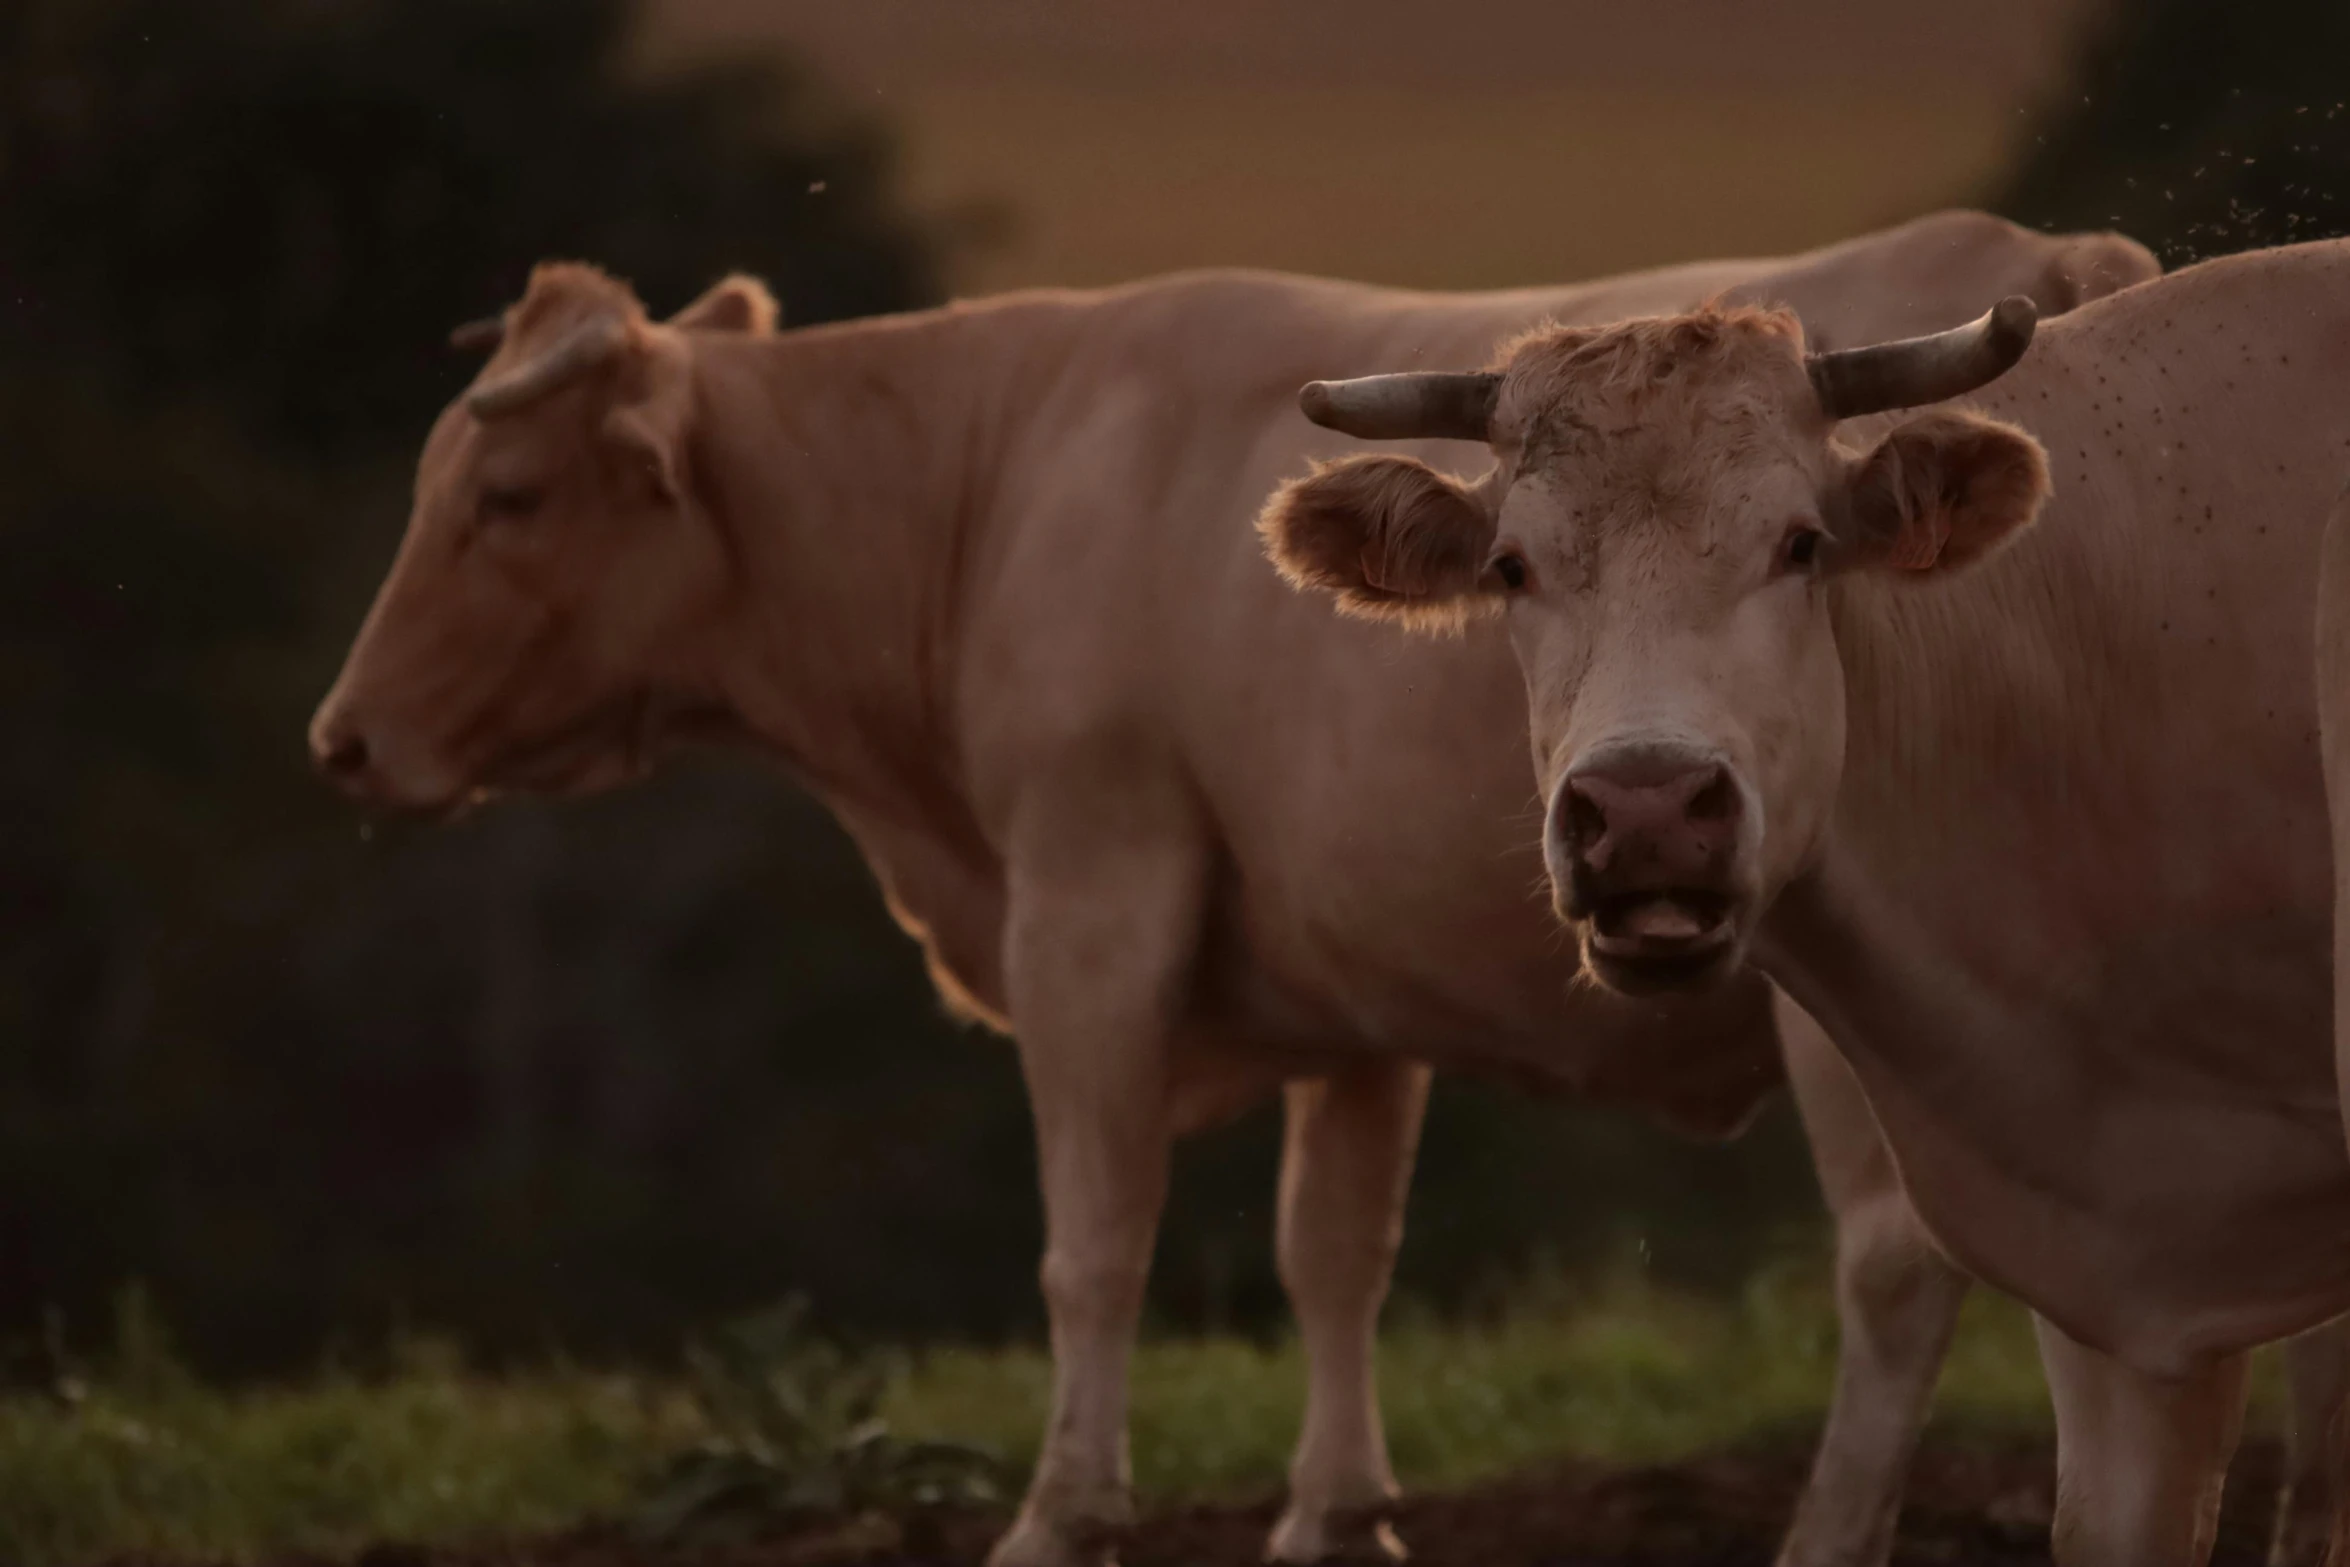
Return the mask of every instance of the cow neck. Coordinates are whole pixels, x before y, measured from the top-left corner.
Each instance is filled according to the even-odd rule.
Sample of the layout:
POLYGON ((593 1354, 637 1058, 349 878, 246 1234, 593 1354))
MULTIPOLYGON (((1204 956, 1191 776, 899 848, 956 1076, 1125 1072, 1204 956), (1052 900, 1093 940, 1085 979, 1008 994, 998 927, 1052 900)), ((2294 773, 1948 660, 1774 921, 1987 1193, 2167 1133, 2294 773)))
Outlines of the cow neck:
MULTIPOLYGON (((2002 994, 2061 1000, 2074 978, 2064 958, 2092 956, 2095 932, 2114 919, 2112 878, 2093 875, 2098 842, 2127 831, 2144 806, 2116 758, 2131 747, 2120 726, 2146 699, 2133 685, 2129 627, 2143 616, 2090 528, 2073 527, 2060 538, 2033 538, 1990 565, 1947 582, 1908 584, 1867 576, 1837 586, 1830 606, 1844 682, 1846 750, 1838 797, 1814 867, 1779 898, 1758 943, 1758 957, 1794 993, 1818 985, 1849 987, 1848 1002, 1864 1010, 1931 993, 1953 1008, 1969 974, 2002 994)), ((1895 1027, 1870 1041, 1900 1050, 1910 1032, 1895 1027)))
POLYGON ((1000 462, 1022 409, 1035 406, 1024 384, 1052 373, 1061 339, 1048 328, 1059 313, 1010 304, 951 308, 799 330, 766 339, 710 340, 697 356, 699 415, 695 478, 732 551, 738 590, 715 632, 714 678, 724 707, 754 745, 774 753, 845 815, 876 827, 966 819, 953 703, 963 591, 995 505, 1000 462))
MULTIPOLYGON (((2046 1193, 2062 1190, 2067 1175, 2057 1149, 2019 1146, 2016 1134, 2079 1102, 2087 1057, 2059 1045, 2098 954, 2078 938, 2095 878, 2074 872, 2079 846, 2056 840, 2096 809, 2091 751, 2100 739, 2074 708, 2059 721, 2064 683, 2049 650, 2071 633, 2060 589, 2075 563, 2040 556, 1941 584, 1892 584, 1863 577, 1832 589, 1831 612, 1844 681, 1846 753, 1839 793, 1813 864, 1780 894, 1755 936, 1756 964, 1826 1029, 1856 1071, 1902 1163, 1904 1179, 1942 1244, 1982 1277, 2019 1292, 2049 1284, 2020 1261, 2056 1244, 2046 1193), (2052 792, 2067 802, 2053 813, 2038 807, 2052 792)), ((2072 1297, 2040 1295, 2044 1307, 2064 1307, 2072 1297)))

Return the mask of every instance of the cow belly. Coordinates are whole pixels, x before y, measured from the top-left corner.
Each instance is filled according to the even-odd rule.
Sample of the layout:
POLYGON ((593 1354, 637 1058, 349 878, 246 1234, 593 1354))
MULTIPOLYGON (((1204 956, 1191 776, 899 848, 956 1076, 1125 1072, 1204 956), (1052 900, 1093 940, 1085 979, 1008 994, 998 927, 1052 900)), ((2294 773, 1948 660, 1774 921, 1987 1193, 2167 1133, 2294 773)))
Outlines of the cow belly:
POLYGON ((2202 1181, 2111 1182, 2100 1188, 2041 1185, 1956 1139, 1946 1119, 1904 1091, 1869 1090, 1913 1202, 1938 1244, 1968 1271, 2020 1298, 2077 1339, 2157 1374, 2178 1374, 2207 1357, 2288 1336, 2350 1307, 2350 1193, 2327 1139, 2339 1130, 2247 1117, 2226 1122, 2161 1104, 2114 1109, 2049 1134, 2083 1148, 2135 1148, 2127 1162, 2200 1175, 2202 1181), (2258 1152, 2231 1156, 2215 1142, 2257 1143, 2258 1152), (2190 1121, 2202 1135, 2191 1139, 2173 1135, 2190 1121))
POLYGON ((1875 972, 1856 1007, 1822 1000, 1836 1038, 1861 1075, 1919 1212, 1944 1248, 1969 1270, 2019 1296, 2078 1339, 2154 1371, 2175 1371, 2207 1355, 2277 1338, 2350 1308, 2350 1171, 2330 1093, 2329 1005, 2323 964, 2305 959, 2314 931, 2238 929, 2226 944, 2196 937, 2135 952, 2148 962, 2107 962, 2094 987, 2025 999, 1940 972, 1875 972))
POLYGON ((1380 942, 1370 924, 1321 920, 1259 909, 1220 922, 1211 943, 1202 1003, 1220 1031, 1281 1053, 1372 1051, 1412 1058, 1443 1070, 1499 1078, 1530 1091, 1574 1094, 1641 1110, 1692 1136, 1724 1136, 1740 1128, 1782 1078, 1764 982, 1750 975, 1707 996, 1657 1003, 1630 1002, 1580 982, 1575 951, 1540 919, 1526 919, 1523 940, 1502 921, 1433 922, 1408 928, 1416 939, 1409 946, 1380 942))

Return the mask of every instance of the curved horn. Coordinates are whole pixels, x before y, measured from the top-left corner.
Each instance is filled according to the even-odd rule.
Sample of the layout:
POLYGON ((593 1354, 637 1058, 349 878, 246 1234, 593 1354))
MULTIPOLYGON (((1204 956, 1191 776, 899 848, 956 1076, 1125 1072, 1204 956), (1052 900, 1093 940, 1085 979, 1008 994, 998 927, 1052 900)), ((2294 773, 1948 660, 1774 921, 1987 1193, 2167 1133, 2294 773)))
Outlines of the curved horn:
POLYGON ((1358 438, 1374 440, 1436 438, 1486 442, 1501 379, 1499 373, 1412 372, 1308 383, 1299 394, 1300 407, 1311 422, 1358 438))
POLYGON ((450 347, 457 352, 472 354, 492 352, 504 340, 505 324, 503 316, 493 316, 465 323, 452 330, 448 340, 450 347))
POLYGON ((2007 296, 1977 321, 1940 333, 1883 344, 1807 356, 1806 367, 1820 405, 1832 420, 1937 402, 1973 391, 1998 378, 2020 360, 2033 338, 2038 311, 2029 297, 2007 296))
POLYGON ((628 340, 627 324, 618 316, 600 315, 575 327, 544 353, 467 395, 467 405, 477 418, 488 419, 518 411, 605 364, 615 356, 628 340))

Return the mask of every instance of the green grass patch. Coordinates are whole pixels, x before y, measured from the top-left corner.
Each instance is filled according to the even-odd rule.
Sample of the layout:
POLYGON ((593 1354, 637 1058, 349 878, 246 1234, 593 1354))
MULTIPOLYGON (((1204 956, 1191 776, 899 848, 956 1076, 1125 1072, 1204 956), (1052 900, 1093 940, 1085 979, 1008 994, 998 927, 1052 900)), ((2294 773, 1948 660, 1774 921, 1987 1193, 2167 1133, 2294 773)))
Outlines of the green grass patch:
MULTIPOLYGON (((1630 1463, 1666 1461, 1735 1442, 1808 1439, 1824 1412, 1833 1376, 1837 1329, 1826 1283, 1807 1269, 1769 1273, 1728 1303, 1668 1294, 1627 1275, 1594 1288, 1532 1284, 1492 1323, 1443 1323, 1405 1308, 1391 1311, 1380 1354, 1382 1403, 1399 1478, 1414 1489, 1463 1486, 1569 1456, 1630 1463)), ((1132 1441, 1137 1486, 1146 1504, 1259 1496, 1280 1486, 1304 1398, 1304 1357, 1293 1340, 1268 1347, 1231 1340, 1146 1343, 1135 1360, 1132 1441)), ((899 1428, 984 1444, 1025 1464, 1033 1459, 1050 1394, 1050 1362, 1042 1350, 933 1351, 894 1386, 885 1409, 899 1428)), ((1937 1396, 1937 1429, 2002 1436, 2045 1431, 2049 1415, 2027 1315, 1981 1290, 1970 1299, 1937 1396)))
MULTIPOLYGON (((431 1542, 529 1532, 629 1514, 658 1475, 712 1437, 710 1406, 677 1377, 553 1367, 492 1377, 468 1370, 448 1349, 411 1343, 372 1377, 327 1370, 298 1385, 220 1391, 182 1373, 142 1312, 131 1311, 111 1362, 51 1389, 0 1398, 0 1562, 67 1567, 113 1553, 247 1559, 289 1549, 346 1552, 378 1539, 431 1542)), ((1815 1269, 1773 1272, 1729 1302, 1678 1297, 1627 1276, 1593 1289, 1532 1285, 1497 1320, 1464 1326, 1397 1309, 1383 1338, 1383 1398, 1395 1460, 1407 1486, 1459 1487, 1571 1456, 1618 1462, 1662 1462, 1731 1443, 1808 1440, 1828 1397, 1836 1340, 1829 1296, 1815 1269)), ((1145 1505, 1266 1495, 1279 1487, 1302 1403, 1304 1371, 1298 1347, 1219 1339, 1146 1343, 1134 1365, 1133 1456, 1145 1505)), ((892 1361, 879 1411, 898 1435, 979 1445, 1023 1467, 1032 1460, 1050 1392, 1050 1364, 1041 1349, 935 1349, 892 1361)), ((1977 1291, 1946 1370, 1935 1417, 1942 1431, 2002 1437, 2046 1430, 2047 1411, 2026 1316, 1977 1291)), ((2262 1404, 2276 1403, 2273 1366, 2258 1384, 2262 1404)))
POLYGON ((286 1549, 352 1550, 377 1539, 436 1541, 556 1528, 625 1508, 660 1459, 683 1449, 698 1433, 696 1411, 672 1386, 636 1377, 553 1367, 515 1378, 474 1376, 444 1347, 418 1342, 396 1349, 390 1372, 367 1379, 329 1369, 300 1385, 223 1392, 176 1374, 66 1376, 51 1392, 0 1399, 0 1562, 38 1567, 124 1553, 183 1558, 251 1557, 286 1549))

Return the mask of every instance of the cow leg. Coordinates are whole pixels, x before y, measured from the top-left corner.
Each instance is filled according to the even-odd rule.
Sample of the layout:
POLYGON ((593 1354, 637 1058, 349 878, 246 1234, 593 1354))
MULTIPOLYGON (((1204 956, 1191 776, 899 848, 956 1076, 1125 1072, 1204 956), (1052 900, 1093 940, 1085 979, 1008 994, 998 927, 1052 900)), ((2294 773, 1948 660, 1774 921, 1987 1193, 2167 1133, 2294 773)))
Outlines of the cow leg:
POLYGON ((1005 959, 1013 1022, 1036 1125, 1047 1234, 1041 1274, 1054 1362, 1053 1404, 1036 1468, 1016 1523, 990 1554, 991 1567, 1069 1567, 1108 1560, 1117 1535, 1133 1522, 1127 1442, 1127 1374, 1166 1186, 1172 1136, 1170 1055, 1176 1012, 1196 942, 1199 879, 1190 855, 1132 832, 1094 839, 1107 846, 1079 859, 1081 819, 1071 811, 1053 825, 1066 834, 1040 857, 1053 874, 1015 870, 1005 959))
MULTIPOLYGON (((2321 543, 2315 633, 2315 665, 2321 765, 2326 788, 2334 856, 2334 973, 2350 976, 2350 486, 2343 487, 2332 504, 2321 543)), ((2346 1133, 2350 1135, 2350 982, 2334 986, 2334 1047, 2339 1105, 2346 1133)))
POLYGON ((1781 1567, 1880 1567, 1890 1558, 1905 1480, 1969 1281, 1935 1250, 1907 1197, 1859 1083, 1814 1021, 1781 996, 1776 1009, 1790 1084, 1807 1132, 1824 1196, 1835 1221, 1840 1342, 1833 1399, 1810 1477, 1777 1559, 1781 1567))
POLYGON ((1379 1513, 1397 1494, 1377 1405, 1374 1363, 1376 1324, 1402 1234, 1403 1213, 1431 1074, 1409 1062, 1371 1061, 1324 1078, 1288 1084, 1277 1240, 1280 1273, 1300 1327, 1309 1373, 1305 1420, 1291 1468, 1289 1505, 1269 1537, 1267 1557, 1282 1562, 1311 1562, 1364 1551, 1392 1556, 1403 1554, 1379 1513))
MULTIPOLYGON (((2350 1368, 2349 1318, 2292 1340, 2287 1351, 2292 1384, 2291 1475, 2272 1548, 2273 1563, 2321 1560, 2350 1567, 2350 1478, 2343 1473, 2350 1456, 2350 1368), (2320 1504, 2315 1497, 2324 1496, 2323 1512, 2342 1515, 2329 1521, 2324 1532, 2340 1542, 2315 1555, 2309 1533, 2320 1504)), ((2321 756, 2335 856, 2334 947, 2336 976, 2350 975, 2350 485, 2336 494, 2322 539, 2315 644, 2321 756)), ((2338 979, 2333 991, 2337 1087, 2346 1128, 2350 1128, 2350 985, 2338 979)))
POLYGON ((2289 1397, 2287 1471, 2270 1554, 2271 1567, 2320 1567, 2321 1562, 2350 1567, 2350 1517, 2345 1517, 2345 1503, 2350 1501, 2350 1428, 2350 1318, 2343 1318, 2295 1337, 2285 1347, 2289 1397))
POLYGON ((2226 1356, 2187 1376, 2155 1378, 2078 1343, 2042 1319, 2036 1328, 2055 1410, 2058 1440, 2058 1481, 2051 1551, 2059 1567, 2203 1567, 2212 1549, 2227 1466, 2240 1431, 2246 1388, 2247 1355, 2226 1356))

